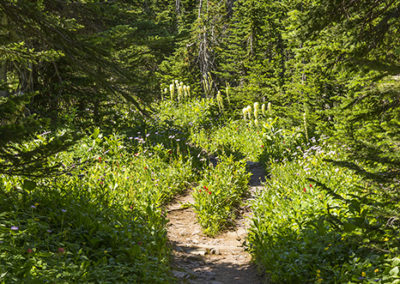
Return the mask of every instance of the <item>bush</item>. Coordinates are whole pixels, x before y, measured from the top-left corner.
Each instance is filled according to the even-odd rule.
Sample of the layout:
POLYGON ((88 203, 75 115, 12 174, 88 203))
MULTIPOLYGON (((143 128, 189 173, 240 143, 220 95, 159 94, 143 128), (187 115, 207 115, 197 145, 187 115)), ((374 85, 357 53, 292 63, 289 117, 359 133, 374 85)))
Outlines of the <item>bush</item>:
POLYGON ((215 126, 209 130, 204 129, 192 134, 191 138, 194 143, 205 149, 209 152, 215 154, 219 154, 226 153, 231 154, 237 159, 244 159, 252 161, 259 161, 268 166, 269 161, 281 161, 284 159, 291 159, 296 151, 296 147, 300 146, 303 139, 302 134, 296 129, 291 131, 280 128, 278 124, 279 120, 277 119, 270 119, 260 120, 257 125, 243 120, 233 120, 229 121, 223 126, 215 126))
POLYGON ((200 181, 198 186, 194 188, 193 195, 195 202, 193 206, 200 224, 204 228, 204 232, 209 235, 213 236, 230 223, 235 217, 235 208, 240 204, 240 200, 247 191, 250 174, 246 172, 245 161, 234 161, 232 156, 228 157, 221 157, 219 162, 215 167, 211 166, 206 170, 203 179, 200 181))
MULTIPOLYGON (((271 179, 266 182, 265 187, 253 204, 254 216, 249 236, 250 248, 256 260, 270 276, 273 281, 280 283, 350 283, 382 281, 388 283, 397 278, 396 269, 389 261, 398 253, 395 237, 397 232, 379 212, 383 204, 382 194, 378 188, 363 180, 351 170, 336 167, 323 159, 343 159, 338 150, 325 145, 323 149, 315 145, 305 152, 303 158, 281 163, 272 163, 271 168, 271 179)), ((392 210, 399 207, 392 202, 392 210)))
POLYGON ((80 145, 70 151, 58 154, 51 162, 55 165, 62 161, 61 176, 37 179, 0 176, 0 207, 2 211, 0 215, 0 280, 7 283, 36 282, 54 282, 69 283, 73 282, 132 283, 164 283, 169 281, 169 252, 165 227, 167 222, 162 207, 176 193, 185 190, 188 181, 193 177, 190 158, 185 160, 178 155, 171 155, 170 150, 158 145, 146 148, 134 144, 128 139, 114 135, 103 137, 97 130, 92 136, 82 140, 80 145))

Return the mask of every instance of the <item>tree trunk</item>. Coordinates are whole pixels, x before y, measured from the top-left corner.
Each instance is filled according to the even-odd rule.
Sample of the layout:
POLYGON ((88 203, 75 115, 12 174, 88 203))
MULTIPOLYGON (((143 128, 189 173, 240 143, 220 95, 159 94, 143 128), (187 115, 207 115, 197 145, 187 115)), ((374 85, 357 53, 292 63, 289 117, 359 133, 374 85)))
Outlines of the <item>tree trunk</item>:
MULTIPOLYGON (((3 86, 7 87, 7 61, 3 61, 1 62, 0 63, 0 97, 3 96, 8 96, 8 92, 7 89, 2 89, 3 86)), ((7 16, 4 14, 2 15, 1 16, 1 25, 3 26, 7 26, 8 22, 7 16)))
POLYGON ((180 0, 176 0, 175 6, 176 14, 179 15, 180 13, 180 0))

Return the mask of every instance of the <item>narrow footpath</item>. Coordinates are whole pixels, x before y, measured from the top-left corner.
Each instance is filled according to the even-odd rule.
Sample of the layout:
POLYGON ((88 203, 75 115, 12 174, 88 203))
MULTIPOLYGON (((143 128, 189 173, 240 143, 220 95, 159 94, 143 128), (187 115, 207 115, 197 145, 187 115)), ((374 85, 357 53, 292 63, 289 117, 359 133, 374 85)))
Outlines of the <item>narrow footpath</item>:
POLYGON ((221 283, 238 284, 242 283, 251 284, 265 283, 257 272, 256 268, 251 262, 251 258, 244 246, 249 226, 249 219, 252 213, 249 206, 247 204, 254 196, 257 190, 261 190, 260 181, 265 180, 265 172, 259 163, 248 162, 248 168, 252 175, 249 185, 250 185, 249 194, 244 201, 244 205, 239 210, 239 216, 236 221, 235 227, 222 233, 214 238, 207 237, 203 234, 200 226, 196 220, 196 216, 192 208, 181 205, 194 203, 190 191, 178 197, 172 202, 168 208, 168 217, 169 221, 168 232, 168 237, 173 248, 173 273, 176 278, 179 279, 178 283, 221 284, 221 283))

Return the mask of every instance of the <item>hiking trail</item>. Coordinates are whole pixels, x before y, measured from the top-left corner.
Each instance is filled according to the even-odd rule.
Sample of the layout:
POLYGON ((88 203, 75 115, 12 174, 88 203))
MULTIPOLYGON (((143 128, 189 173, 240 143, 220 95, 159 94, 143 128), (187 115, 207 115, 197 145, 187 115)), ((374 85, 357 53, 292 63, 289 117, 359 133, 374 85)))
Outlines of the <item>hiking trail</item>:
POLYGON ((191 194, 191 190, 178 197, 167 207, 168 213, 167 217, 169 220, 168 229, 168 237, 173 249, 173 275, 179 280, 178 283, 207 284, 216 284, 227 283, 234 284, 239 283, 254 284, 263 283, 262 278, 258 274, 255 265, 251 263, 251 256, 245 250, 244 243, 245 243, 251 215, 250 207, 248 203, 254 198, 256 192, 262 188, 261 181, 265 180, 265 172, 260 163, 251 162, 247 162, 247 168, 252 174, 249 184, 249 193, 245 198, 242 207, 239 208, 239 215, 235 221, 235 226, 221 233, 213 238, 204 235, 200 226, 197 222, 195 214, 192 207, 181 205, 194 203, 191 194))

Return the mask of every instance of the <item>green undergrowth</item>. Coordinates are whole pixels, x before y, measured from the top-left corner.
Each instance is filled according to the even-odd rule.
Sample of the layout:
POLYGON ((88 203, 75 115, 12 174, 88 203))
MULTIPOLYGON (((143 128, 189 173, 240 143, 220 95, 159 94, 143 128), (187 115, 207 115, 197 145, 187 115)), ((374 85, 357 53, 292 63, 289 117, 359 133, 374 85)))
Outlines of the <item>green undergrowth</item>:
POLYGON ((193 143, 205 149, 210 153, 217 155, 224 153, 232 154, 237 160, 242 159, 249 161, 259 161, 265 164, 269 161, 273 161, 286 159, 290 159, 296 151, 296 147, 300 146, 304 139, 300 130, 296 128, 292 130, 285 130, 279 127, 279 119, 264 118, 260 117, 257 125, 245 120, 229 120, 221 125, 216 125, 210 129, 202 129, 191 136, 193 143))
MULTIPOLYGON (((203 176, 193 191, 194 201, 194 207, 199 222, 207 235, 214 236, 231 224, 236 215, 236 210, 248 188, 248 182, 251 174, 246 171, 246 161, 260 161, 265 164, 269 161, 279 161, 291 159, 299 154, 295 149, 304 140, 300 130, 287 131, 280 128, 278 119, 273 119, 261 114, 256 124, 253 120, 234 120, 225 115, 218 113, 215 100, 193 98, 182 102, 165 100, 158 105, 157 117, 160 125, 166 125, 170 127, 180 129, 189 145, 216 158, 217 164, 202 169, 203 173, 198 173, 203 176)), ((175 139, 174 135, 170 138, 175 139)))
POLYGON ((165 283, 171 281, 169 274, 169 252, 166 235, 166 218, 162 206, 177 193, 184 191, 194 177, 190 158, 182 156, 160 144, 148 145, 140 140, 114 135, 102 136, 97 130, 93 135, 82 140, 79 146, 58 155, 50 162, 56 165, 61 161, 59 176, 44 178, 12 178, 5 176, 0 176, 0 260, 0 281, 4 283, 69 283, 74 282, 99 283, 165 283))
POLYGON ((258 160, 263 151, 263 136, 262 129, 257 130, 250 126, 245 121, 239 120, 231 120, 221 125, 217 125, 210 129, 202 129, 196 133, 193 133, 192 137, 192 141, 210 153, 217 155, 225 152, 233 155, 237 159, 245 158, 254 161, 258 160))
MULTIPOLYGON (((306 114, 302 123, 291 125, 269 112, 251 113, 246 106, 243 118, 237 119, 227 113, 230 108, 213 99, 184 97, 180 102, 165 100, 153 105, 154 115, 150 117, 140 117, 126 110, 121 112, 120 122, 114 134, 103 134, 98 129, 87 135, 74 147, 51 158, 48 167, 58 168, 58 175, 43 177, 28 176, 22 177, 0 175, 0 283, 167 283, 177 281, 171 275, 170 259, 171 253, 166 234, 165 207, 172 198, 190 188, 194 198, 193 206, 200 224, 207 235, 214 236, 231 226, 237 216, 237 209, 248 192, 250 174, 246 168, 247 161, 260 162, 267 168, 267 180, 252 204, 254 215, 247 242, 249 249, 260 269, 275 283, 400 283, 400 272, 398 216, 399 209, 396 184, 372 182, 349 168, 336 166, 332 161, 347 161, 343 149, 347 145, 335 146, 326 139, 311 137, 306 114)), ((378 163, 361 166, 376 175, 385 168, 378 163)), ((32 143, 37 145, 49 141, 39 136, 32 143)), ((29 150, 32 145, 28 143, 22 146, 29 150)))
POLYGON ((193 98, 183 102, 180 102, 165 100, 158 102, 154 106, 155 110, 155 114, 161 125, 174 126, 180 128, 188 134, 195 133, 201 129, 208 129, 213 125, 218 122, 221 118, 216 107, 214 99, 210 98, 209 99, 203 98, 193 98))
MULTIPOLYGON (((190 148, 191 153, 200 157, 202 152, 214 156, 217 160, 216 166, 207 161, 207 157, 202 157, 201 171, 198 171, 200 178, 193 190, 194 204, 193 206, 197 215, 197 218, 204 231, 207 235, 214 236, 229 225, 235 219, 236 209, 240 203, 241 199, 246 192, 248 187, 248 181, 250 174, 247 173, 245 161, 239 157, 229 156, 228 158, 223 151, 215 151, 207 146, 222 144, 218 140, 218 135, 212 137, 205 143, 199 143, 198 137, 199 133, 208 132, 212 132, 219 128, 224 119, 218 112, 214 99, 201 99, 196 98, 181 102, 166 100, 159 104, 157 116, 159 124, 179 129, 187 142, 186 146, 190 148), (199 152, 194 151, 199 148, 199 152)), ((230 130, 223 129, 228 135, 230 130)), ((171 139, 176 139, 172 135, 171 139)))
POLYGON ((398 210, 398 203, 387 198, 385 191, 391 189, 365 181, 351 170, 336 167, 325 159, 340 159, 344 158, 339 149, 328 145, 314 146, 304 152, 302 157, 283 163, 272 163, 271 168, 271 178, 265 183, 265 189, 260 192, 253 205, 254 216, 249 236, 249 246, 258 264, 262 266, 274 283, 395 283, 399 282, 398 239, 398 232, 395 225, 389 222, 388 215, 398 210))
POLYGON ((221 156, 216 166, 211 165, 205 170, 203 178, 199 181, 199 185, 193 189, 194 202, 193 206, 196 213, 199 224, 203 227, 204 231, 207 235, 214 236, 231 223, 236 217, 236 210, 242 198, 247 191, 250 174, 246 170, 246 165, 245 161, 234 161, 232 156, 228 157, 221 156))

